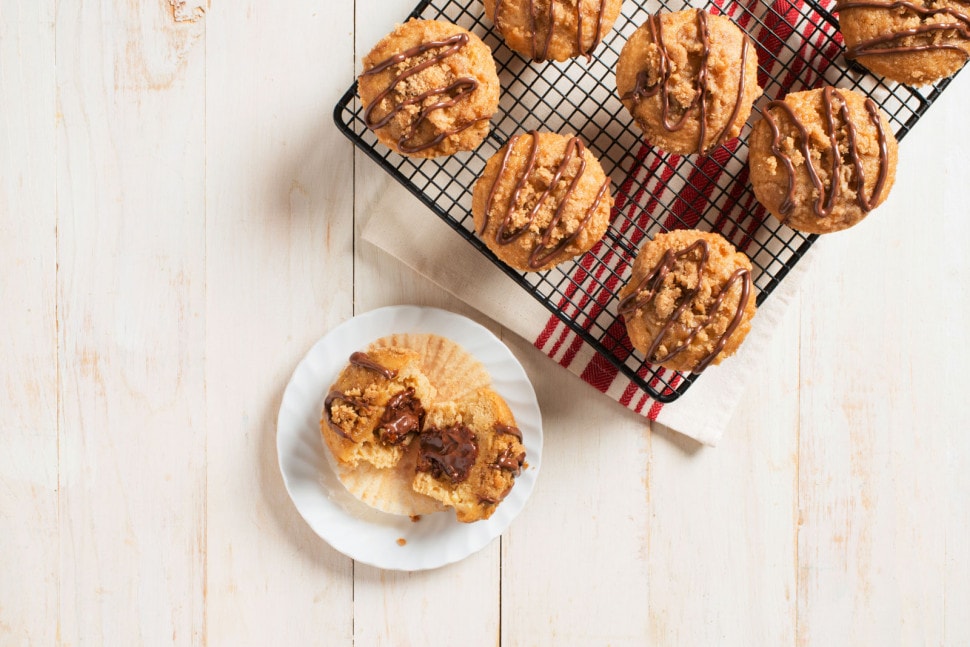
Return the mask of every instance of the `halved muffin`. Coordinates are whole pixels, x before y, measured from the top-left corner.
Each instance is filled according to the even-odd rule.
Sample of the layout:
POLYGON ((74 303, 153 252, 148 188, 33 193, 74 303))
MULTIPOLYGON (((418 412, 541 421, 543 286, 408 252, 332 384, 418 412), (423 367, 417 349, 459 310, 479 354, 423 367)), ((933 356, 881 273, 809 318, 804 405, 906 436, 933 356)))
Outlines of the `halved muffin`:
POLYGON ((471 522, 489 518, 499 504, 511 490, 525 462, 526 452, 512 412, 502 398, 490 388, 483 388, 457 401, 437 403, 428 410, 425 426, 417 441, 417 472, 413 484, 413 490, 455 508, 458 521, 471 522))
POLYGON ((393 467, 401 460, 407 446, 423 427, 426 409, 435 398, 435 389, 420 369, 422 357, 414 351, 396 348, 371 349, 368 353, 355 352, 326 396, 321 424, 322 434, 333 455, 339 463, 352 466, 365 462, 379 468, 393 467))

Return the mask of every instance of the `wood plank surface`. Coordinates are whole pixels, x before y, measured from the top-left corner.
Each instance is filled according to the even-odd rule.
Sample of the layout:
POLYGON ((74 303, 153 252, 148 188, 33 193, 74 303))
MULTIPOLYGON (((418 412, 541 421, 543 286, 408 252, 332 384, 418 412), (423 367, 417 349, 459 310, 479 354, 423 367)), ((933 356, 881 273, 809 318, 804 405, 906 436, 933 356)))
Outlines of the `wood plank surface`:
POLYGON ((949 156, 945 166, 937 161, 941 151, 962 149, 970 130, 960 117, 970 78, 960 78, 901 145, 897 184, 887 205, 856 227, 828 241, 803 295, 799 469, 799 570, 798 645, 863 645, 968 644, 966 614, 954 610, 968 607, 965 586, 951 590, 955 582, 970 582, 967 560, 970 489, 964 475, 968 457, 964 387, 968 384, 966 325, 970 324, 965 285, 970 278, 970 264, 963 248, 970 234, 965 196, 970 167, 962 155, 949 156))
POLYGON ((509 335, 503 339, 523 362, 537 393, 543 415, 544 442, 542 471, 528 505, 503 538, 502 583, 502 645, 537 645, 644 644, 648 631, 648 599, 649 593, 648 546, 651 523, 648 484, 651 453, 649 430, 643 419, 605 398, 586 398, 583 394, 588 387, 569 372, 551 363, 548 358, 522 339, 509 335))
POLYGON ((90 3, 60 2, 56 14, 56 72, 59 112, 57 152, 59 369, 60 373, 60 641, 66 644, 137 644, 163 640, 181 644, 202 644, 204 631, 205 514, 205 329, 204 114, 205 48, 203 23, 175 22, 169 7, 156 2, 90 3))
POLYGON ((962 73, 901 145, 897 183, 889 202, 856 228, 821 240, 816 267, 784 320, 719 447, 706 448, 624 410, 554 364, 534 348, 359 237, 388 176, 337 133, 330 112, 360 66, 360 57, 410 11, 414 0, 116 1, 0 0, 0 575, 0 645, 715 645, 892 645, 970 645, 970 434, 966 433, 970 316, 967 199, 970 73, 962 73), (284 491, 274 444, 281 394, 297 362, 320 336, 356 313, 403 302, 438 306, 470 316, 500 335, 520 359, 536 388, 545 423, 544 465, 531 501, 502 537, 459 564, 424 573, 391 573, 355 563, 320 540, 304 522, 284 491))
POLYGON ((340 94, 330 78, 352 76, 352 4, 329 5, 310 0, 273 4, 247 0, 233 3, 214 3, 204 17, 207 25, 206 196, 207 248, 207 411, 208 483, 207 640, 212 645, 268 645, 351 644, 353 623, 352 562, 320 540, 298 515, 284 488, 277 461, 276 421, 283 391, 297 362, 327 330, 351 315, 353 289, 351 147, 333 128, 330 113, 340 94))
POLYGON ((0 9, 0 321, 0 504, 0 644, 49 645, 57 639, 59 570, 56 308, 55 302, 56 246, 55 200, 56 164, 56 97, 54 81, 54 4, 51 0, 19 3, 0 9))
POLYGON ((649 522, 646 546, 649 556, 649 645, 791 645, 795 636, 797 491, 799 397, 799 308, 797 299, 776 331, 764 359, 765 373, 750 384, 722 442, 715 448, 704 447, 658 425, 652 438, 649 477, 649 522))

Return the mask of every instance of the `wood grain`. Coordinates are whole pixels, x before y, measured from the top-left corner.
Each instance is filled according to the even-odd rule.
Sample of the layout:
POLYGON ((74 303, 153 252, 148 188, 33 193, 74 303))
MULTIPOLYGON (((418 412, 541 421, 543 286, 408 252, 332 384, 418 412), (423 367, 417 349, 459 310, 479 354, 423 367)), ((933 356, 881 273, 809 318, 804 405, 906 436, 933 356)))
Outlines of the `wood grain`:
POLYGON ((202 116, 204 108, 204 24, 176 22, 160 3, 103 3, 96 11, 87 3, 58 3, 56 21, 56 74, 60 119, 58 131, 58 296, 61 456, 60 468, 61 582, 59 639, 64 643, 136 644, 164 638, 178 644, 202 644, 204 627, 205 510, 204 219, 205 178, 202 116))
POLYGON ((56 271, 55 177, 56 100, 54 81, 54 8, 52 0, 4 5, 0 21, 0 210, 0 350, 0 608, 0 645, 49 645, 57 639, 59 575, 57 392, 55 279, 56 271))
POLYGON ((823 239, 817 264, 718 448, 704 450, 601 397, 536 350, 357 237, 389 179, 336 132, 329 115, 367 50, 412 8, 413 0, 361 0, 351 3, 174 0, 79 2, 10 0, 0 12, 0 440, 0 645, 272 644, 375 645, 970 645, 970 434, 966 434, 970 314, 965 142, 970 79, 964 71, 902 144, 899 176, 890 201, 857 228, 823 239), (471 316, 504 337, 536 385, 545 421, 545 461, 532 499, 504 536, 464 562, 426 573, 388 573, 357 564, 331 549, 307 528, 284 492, 275 450, 276 417, 283 388, 299 358, 324 332, 356 313, 395 303, 435 305, 471 316))
POLYGON ((352 238, 351 146, 333 128, 330 113, 340 94, 329 78, 352 75, 352 4, 305 1, 269 4, 253 0, 214 4, 206 14, 207 36, 207 292, 208 500, 207 639, 213 645, 268 645, 351 644, 353 621, 352 562, 319 539, 297 513, 284 488, 276 455, 276 421, 283 390, 296 364, 318 338, 351 314, 353 285, 352 238))
POLYGON ((502 645, 535 645, 644 644, 647 635, 649 586, 647 544, 650 531, 648 475, 652 455, 647 422, 607 398, 597 397, 577 377, 551 363, 544 355, 519 337, 506 336, 504 340, 521 359, 535 387, 543 414, 544 442, 542 471, 528 505, 503 537, 502 587, 502 645))
MULTIPOLYGON (((800 497, 798 644, 805 645, 857 644, 864 645, 963 644, 967 641, 966 621, 958 618, 948 584, 970 581, 966 563, 968 512, 967 480, 949 466, 967 463, 967 437, 958 421, 967 419, 962 387, 968 383, 966 327, 969 322, 964 287, 970 275, 970 265, 962 248, 970 232, 961 199, 970 167, 961 157, 942 169, 934 164, 935 155, 970 135, 964 123, 957 118, 958 93, 943 97, 902 145, 897 183, 888 204, 855 228, 830 240, 810 283, 805 287, 801 370, 800 497), (940 168, 928 176, 922 169, 940 168)), ((956 594, 966 604, 965 592, 956 594)))
POLYGON ((797 299, 780 324, 764 357, 764 374, 752 380, 722 441, 717 448, 706 448, 659 426, 653 438, 649 478, 650 521, 648 525, 650 645, 791 645, 795 634, 796 576, 795 548, 799 412, 798 388, 799 342, 799 311, 797 299))
MULTIPOLYGON (((936 293, 931 306, 919 313, 914 306, 908 315, 916 320, 906 332, 912 335, 914 380, 917 396, 910 401, 916 425, 902 431, 913 435, 912 455, 900 453, 892 463, 895 471, 914 457, 912 478, 919 493, 918 508, 910 511, 909 552, 918 559, 923 558, 942 572, 942 579, 918 581, 922 585, 910 598, 912 604, 919 607, 923 598, 941 597, 932 610, 942 615, 941 644, 954 645, 970 644, 970 615, 962 611, 970 607, 970 468, 970 436, 966 432, 968 387, 970 383, 970 341, 964 331, 970 328, 970 302, 966 288, 970 283, 970 263, 964 246, 970 238, 970 223, 967 219, 967 179, 970 175, 970 162, 964 152, 970 129, 963 116, 970 93, 970 79, 962 77, 953 82, 954 91, 945 95, 913 133, 913 161, 910 165, 914 198, 903 188, 902 212, 910 217, 938 219, 938 238, 929 238, 918 245, 910 262, 923 268, 914 279, 913 304, 922 304, 926 292, 936 293), (938 210, 921 198, 926 191, 942 198, 938 210), (942 580, 942 592, 933 588, 942 580)), ((922 561, 898 564, 909 576, 908 584, 918 579, 922 561)), ((912 239, 903 233, 904 242, 912 239)))

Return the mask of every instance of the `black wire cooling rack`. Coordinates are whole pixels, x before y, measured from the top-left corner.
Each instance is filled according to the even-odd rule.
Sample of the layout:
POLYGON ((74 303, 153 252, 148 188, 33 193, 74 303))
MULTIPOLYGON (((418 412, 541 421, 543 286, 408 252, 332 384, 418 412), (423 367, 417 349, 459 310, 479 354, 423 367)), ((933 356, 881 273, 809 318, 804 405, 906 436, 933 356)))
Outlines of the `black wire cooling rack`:
POLYGON ((424 0, 410 16, 451 21, 479 35, 493 50, 503 91, 490 136, 476 151, 426 161, 402 157, 380 144, 365 125, 355 84, 340 100, 333 115, 339 128, 360 148, 628 378, 660 402, 674 401, 698 378, 649 365, 633 350, 617 310, 617 291, 628 279, 637 248, 657 232, 684 227, 720 232, 751 258, 760 306, 816 240, 779 224, 757 203, 748 181, 746 139, 751 125, 745 126, 740 138, 715 149, 706 157, 670 155, 647 145, 616 94, 614 68, 624 42, 653 12, 682 10, 694 5, 729 17, 751 36, 759 56, 759 84, 765 90, 754 111, 790 92, 827 84, 854 89, 872 97, 887 115, 898 139, 905 135, 950 82, 918 89, 884 81, 845 59, 832 0, 714 1, 698 4, 668 0, 657 2, 626 0, 620 18, 588 62, 582 57, 563 63, 532 63, 508 48, 494 31, 478 0, 424 0), (475 236, 471 207, 472 188, 488 160, 513 135, 532 129, 578 134, 597 155, 613 180, 615 203, 611 225, 603 241, 579 259, 542 273, 521 273, 506 266, 475 236))

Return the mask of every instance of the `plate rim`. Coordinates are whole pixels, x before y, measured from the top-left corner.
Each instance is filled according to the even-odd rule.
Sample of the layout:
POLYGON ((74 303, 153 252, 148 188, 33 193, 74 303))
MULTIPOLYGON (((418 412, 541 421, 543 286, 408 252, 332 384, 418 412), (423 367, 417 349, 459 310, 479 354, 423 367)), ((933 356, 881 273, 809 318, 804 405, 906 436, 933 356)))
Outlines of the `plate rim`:
MULTIPOLYGON (((437 307, 414 305, 391 305, 377 308, 355 315, 335 325, 312 344, 296 365, 284 388, 277 417, 276 441, 277 461, 286 491, 301 517, 314 533, 335 550, 357 562, 386 570, 417 571, 438 568, 458 562, 481 550, 504 532, 525 507, 531 497, 540 470, 543 441, 542 416, 533 385, 520 361, 506 344, 489 329, 469 317, 437 307), (488 527, 488 520, 465 525, 455 521, 451 509, 435 514, 450 514, 460 533, 467 525, 470 542, 457 551, 442 552, 439 559, 424 560, 420 563, 401 563, 400 556, 390 561, 351 550, 309 518, 312 511, 301 508, 302 497, 294 494, 299 478, 290 473, 284 461, 285 440, 298 440, 304 427, 294 422, 292 431, 285 429, 284 413, 291 391, 295 392, 297 379, 311 369, 312 359, 330 338, 345 332, 347 328, 363 321, 380 326, 382 318, 391 321, 402 318, 414 318, 399 330, 390 328, 360 343, 368 344, 386 335, 405 332, 422 332, 421 328, 439 327, 443 324, 458 325, 507 356, 502 359, 475 357, 484 363, 502 361, 516 374, 516 387, 523 387, 524 404, 532 409, 526 418, 534 416, 535 428, 533 432, 535 449, 528 457, 531 478, 521 485, 526 485, 519 507, 505 521, 488 527), (478 523, 486 524, 484 533, 475 533, 478 523)), ((382 512, 354 499, 354 503, 364 507, 368 516, 400 520, 400 516, 382 512)), ((317 479, 316 484, 325 498, 330 499, 330 490, 317 479)), ((337 514, 355 515, 335 503, 337 514)), ((316 465, 319 470, 332 470, 325 460, 323 465, 316 465)), ((322 451, 326 451, 321 434, 316 434, 322 451)), ((367 524, 374 522, 357 517, 358 521, 367 524)), ((430 330, 422 330, 434 334, 441 334, 430 330)))

